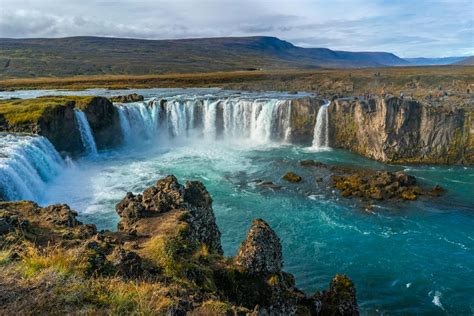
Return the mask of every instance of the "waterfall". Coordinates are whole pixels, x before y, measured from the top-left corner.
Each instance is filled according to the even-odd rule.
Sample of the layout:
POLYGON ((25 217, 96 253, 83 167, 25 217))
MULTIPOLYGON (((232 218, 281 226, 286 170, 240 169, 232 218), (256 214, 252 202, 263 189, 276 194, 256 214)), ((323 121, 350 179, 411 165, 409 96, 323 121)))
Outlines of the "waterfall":
POLYGON ((331 102, 327 102, 321 106, 317 114, 316 122, 314 132, 312 148, 317 149, 325 149, 329 148, 329 128, 328 107, 331 102))
POLYGON ((120 122, 124 138, 126 144, 135 144, 141 140, 157 138, 158 133, 164 133, 173 138, 197 138, 201 137, 207 140, 223 139, 227 140, 250 139, 252 143, 261 144, 277 141, 287 142, 291 134, 290 118, 291 112, 291 101, 273 98, 265 99, 256 99, 233 97, 219 99, 206 97, 199 98, 174 97, 163 102, 159 100, 152 101, 148 105, 143 102, 123 104, 114 104, 118 110, 120 122), (163 108, 160 104, 164 104, 163 108))
POLYGON ((156 135, 159 127, 160 113, 159 109, 160 109, 159 105, 153 102, 149 105, 142 102, 136 102, 138 103, 120 104, 114 104, 118 111, 120 123, 124 140, 126 144, 134 144, 142 140, 148 140, 153 139, 156 135))
POLYGON ((43 193, 45 184, 57 175, 64 166, 64 162, 51 143, 45 138, 40 136, 24 135, 0 134, 0 199, 11 200, 38 200, 43 193))
POLYGON ((76 120, 78 124, 80 134, 83 145, 85 149, 88 154, 93 156, 97 155, 97 149, 93 134, 89 124, 86 116, 84 112, 78 109, 74 109, 75 113, 76 120))

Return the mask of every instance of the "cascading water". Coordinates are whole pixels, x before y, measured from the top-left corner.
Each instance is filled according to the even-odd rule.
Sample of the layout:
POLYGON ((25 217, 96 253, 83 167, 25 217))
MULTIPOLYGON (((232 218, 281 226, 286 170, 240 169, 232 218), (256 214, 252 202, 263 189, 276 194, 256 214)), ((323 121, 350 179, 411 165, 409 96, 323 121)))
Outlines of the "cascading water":
POLYGON ((325 149, 329 148, 329 128, 328 107, 331 102, 327 102, 321 106, 317 114, 316 122, 314 132, 312 148, 318 150, 325 149))
POLYGON ((0 160, 0 199, 11 200, 19 200, 23 199, 34 200, 38 200, 41 196, 46 183, 57 175, 63 167, 64 163, 62 159, 51 143, 46 138, 39 136, 4 134, 0 134, 0 147, 1 151, 0 160))
POLYGON ((123 104, 115 104, 119 111, 120 122, 126 143, 136 143, 138 139, 153 138, 159 132, 165 132, 174 138, 201 137, 207 140, 213 140, 217 138, 232 139, 250 139, 254 142, 261 144, 273 141, 287 141, 291 133, 290 119, 291 109, 291 101, 278 99, 251 99, 245 98, 203 99, 197 98, 193 99, 176 98, 165 101, 163 110, 160 105, 164 102, 152 101, 149 106, 143 103, 123 104))
POLYGON ((146 140, 154 138, 158 130, 159 126, 160 114, 159 112, 160 108, 159 104, 152 103, 151 105, 147 105, 141 101, 136 103, 124 104, 115 104, 115 106, 118 110, 121 127, 125 143, 130 145, 135 143, 139 140, 146 140))
POLYGON ((78 109, 74 109, 75 113, 76 120, 78 124, 80 134, 83 145, 87 153, 92 156, 96 156, 98 152, 91 128, 89 124, 86 116, 84 112, 78 109))

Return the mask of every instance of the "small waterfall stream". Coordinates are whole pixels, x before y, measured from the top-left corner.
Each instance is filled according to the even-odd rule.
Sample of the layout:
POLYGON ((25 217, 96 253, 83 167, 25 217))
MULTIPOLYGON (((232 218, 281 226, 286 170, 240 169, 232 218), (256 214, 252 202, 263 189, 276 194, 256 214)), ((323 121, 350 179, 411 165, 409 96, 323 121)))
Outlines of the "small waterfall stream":
POLYGON ((19 200, 23 199, 34 200, 38 200, 41 196, 44 190, 46 183, 57 175, 64 166, 64 162, 49 140, 40 136, 24 135, 0 134, 0 199, 11 200, 19 200))
POLYGON ((82 142, 87 153, 92 156, 96 156, 98 152, 94 137, 86 116, 84 112, 78 109, 74 110, 82 142))
POLYGON ((328 107, 330 103, 328 100, 326 103, 322 105, 318 111, 314 131, 313 141, 312 148, 318 150, 325 149, 329 149, 329 124, 328 111, 328 107))

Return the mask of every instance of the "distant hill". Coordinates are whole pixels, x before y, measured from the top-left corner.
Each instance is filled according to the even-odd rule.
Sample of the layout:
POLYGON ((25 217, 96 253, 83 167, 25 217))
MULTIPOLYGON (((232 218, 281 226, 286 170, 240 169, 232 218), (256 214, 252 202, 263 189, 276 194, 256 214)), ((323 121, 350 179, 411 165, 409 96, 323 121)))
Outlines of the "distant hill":
POLYGON ((465 58, 462 60, 456 63, 456 65, 474 65, 474 56, 470 56, 470 57, 465 58))
POLYGON ((51 39, 47 38, 29 39, 0 39, 0 77, 6 78, 17 77, 62 76, 112 74, 151 74, 246 70, 299 68, 307 69, 325 67, 345 68, 358 67, 400 66, 408 63, 394 54, 382 52, 355 52, 335 51, 324 48, 302 48, 274 37, 236 37, 169 40, 151 40, 93 37, 70 37, 51 39))
POLYGON ((454 64, 463 60, 467 58, 465 56, 463 57, 454 57, 432 58, 426 58, 422 57, 416 58, 404 58, 404 60, 408 61, 410 64, 418 66, 439 65, 447 65, 454 64))

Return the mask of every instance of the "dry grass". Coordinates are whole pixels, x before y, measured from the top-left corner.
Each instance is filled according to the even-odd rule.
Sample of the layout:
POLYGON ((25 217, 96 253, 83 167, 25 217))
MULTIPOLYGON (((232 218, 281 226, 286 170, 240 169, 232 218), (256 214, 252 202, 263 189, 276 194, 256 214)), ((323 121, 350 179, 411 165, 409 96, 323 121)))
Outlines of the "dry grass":
POLYGON ((236 89, 259 90, 313 91, 323 94, 339 94, 348 95, 370 93, 390 92, 396 94, 402 91, 414 94, 425 94, 440 89, 445 89, 461 94, 465 94, 469 84, 474 84, 474 66, 440 66, 438 67, 402 67, 351 69, 292 70, 218 72, 202 73, 131 76, 118 75, 82 76, 63 78, 14 79, 0 80, 0 89, 80 89, 100 87, 112 89, 170 87, 219 87, 236 89))
POLYGON ((0 115, 3 116, 10 125, 14 125, 26 123, 33 123, 38 121, 42 117, 50 111, 54 111, 58 107, 63 106, 68 102, 75 102, 76 108, 91 102, 93 97, 73 96, 59 96, 57 97, 44 97, 33 99, 24 99, 0 100, 0 115))

